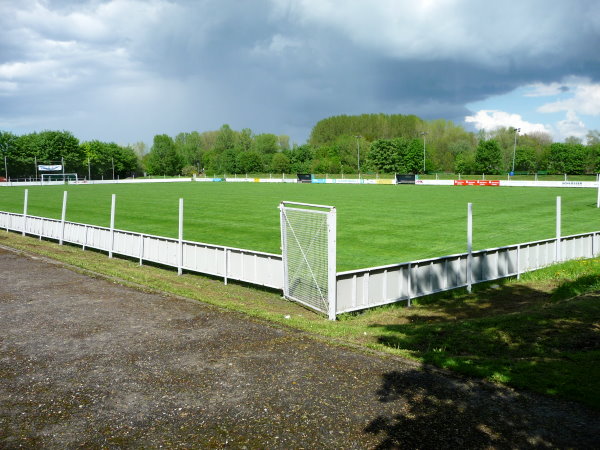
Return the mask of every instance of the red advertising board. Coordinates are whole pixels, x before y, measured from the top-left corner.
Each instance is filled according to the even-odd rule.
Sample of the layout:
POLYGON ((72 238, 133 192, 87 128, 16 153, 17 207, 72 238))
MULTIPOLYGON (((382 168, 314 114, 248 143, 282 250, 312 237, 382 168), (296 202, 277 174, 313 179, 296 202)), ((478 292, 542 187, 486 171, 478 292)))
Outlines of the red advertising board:
POLYGON ((500 186, 500 181, 498 180, 454 180, 454 185, 457 186, 500 186))

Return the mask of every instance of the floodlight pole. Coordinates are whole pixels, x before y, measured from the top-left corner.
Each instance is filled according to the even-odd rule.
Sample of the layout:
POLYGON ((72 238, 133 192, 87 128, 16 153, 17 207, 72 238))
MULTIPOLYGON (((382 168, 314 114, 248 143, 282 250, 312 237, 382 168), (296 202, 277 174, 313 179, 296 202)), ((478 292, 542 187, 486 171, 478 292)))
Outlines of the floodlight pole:
POLYGON ((115 177, 114 160, 114 157, 111 158, 112 162, 112 178, 114 181, 115 177))
POLYGON ((8 181, 8 177, 7 164, 7 156, 4 156, 5 174, 6 181, 8 181))
POLYGON ((360 181, 360 172, 361 174, 360 167, 360 150, 359 139, 363 137, 359 135, 355 135, 357 136, 353 136, 356 138, 357 148, 357 163, 359 179, 360 181))
POLYGON ((517 134, 520 132, 520 128, 513 128, 514 133, 514 144, 513 153, 512 168, 512 172, 514 176, 515 167, 516 147, 517 138, 517 134))
POLYGON ((423 131, 423 132, 419 133, 423 136, 423 174, 425 174, 426 170, 426 136, 428 133, 423 131))
POLYGON ((90 159, 88 156, 88 181, 91 181, 91 170, 90 159))
POLYGON ((37 157, 35 154, 34 156, 34 164, 35 168, 36 180, 37 182, 38 174, 37 157))

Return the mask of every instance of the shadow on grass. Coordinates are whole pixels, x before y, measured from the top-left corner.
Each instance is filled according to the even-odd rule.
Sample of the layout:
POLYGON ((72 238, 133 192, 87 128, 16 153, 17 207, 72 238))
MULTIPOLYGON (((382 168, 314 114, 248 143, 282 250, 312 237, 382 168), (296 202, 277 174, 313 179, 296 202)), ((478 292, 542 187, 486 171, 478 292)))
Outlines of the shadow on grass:
POLYGON ((562 283, 555 291, 552 297, 553 299, 558 300, 566 299, 594 291, 600 291, 600 276, 596 275, 588 275, 577 278, 576 280, 562 283))
POLYGON ((558 447, 591 448, 597 446, 600 440, 593 430, 600 424, 596 415, 584 413, 575 419, 567 409, 549 414, 546 405, 531 404, 529 399, 501 388, 476 384, 457 383, 453 380, 425 370, 414 370, 403 372, 394 371, 383 375, 382 384, 377 394, 381 403, 395 403, 393 411, 400 411, 392 415, 379 415, 365 427, 365 432, 382 437, 376 449, 407 448, 507 448, 558 447))
MULTIPOLYGON (((424 308, 430 314, 408 316, 407 324, 372 324, 379 344, 391 348, 408 350, 424 362, 465 374, 549 395, 556 395, 581 402, 596 409, 600 409, 600 301, 600 297, 588 295, 568 300, 551 300, 549 292, 542 292, 523 285, 507 284, 497 289, 487 290, 478 295, 477 301, 441 300, 424 308)), ((577 292, 598 282, 597 277, 585 277, 562 285, 565 292, 577 292)))

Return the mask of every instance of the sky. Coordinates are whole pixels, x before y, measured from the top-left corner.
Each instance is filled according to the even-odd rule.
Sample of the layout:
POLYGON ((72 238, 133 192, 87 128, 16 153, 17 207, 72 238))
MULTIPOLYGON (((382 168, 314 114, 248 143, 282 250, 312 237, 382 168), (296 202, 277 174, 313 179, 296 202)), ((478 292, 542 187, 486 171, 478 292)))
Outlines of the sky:
POLYGON ((584 139, 588 130, 600 130, 600 0, 505 0, 501 2, 474 0, 99 0, 0 0, 0 130, 21 134, 49 129, 70 131, 82 141, 96 139, 126 145, 141 141, 150 144, 156 134, 215 130, 228 123, 233 129, 249 128, 255 133, 287 134, 296 144, 304 144, 316 122, 331 115, 372 113, 414 114, 426 120, 447 118, 474 131, 504 126, 521 128, 521 133, 540 131, 550 133, 556 142, 572 136, 584 139))

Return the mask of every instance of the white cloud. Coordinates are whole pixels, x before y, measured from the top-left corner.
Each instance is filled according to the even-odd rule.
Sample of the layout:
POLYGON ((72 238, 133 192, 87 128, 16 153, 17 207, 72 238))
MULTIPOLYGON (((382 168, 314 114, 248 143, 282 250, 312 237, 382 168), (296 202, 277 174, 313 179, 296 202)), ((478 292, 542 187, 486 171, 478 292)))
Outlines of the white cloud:
POLYGON ((556 82, 546 84, 536 83, 529 85, 524 88, 528 90, 524 95, 526 97, 541 97, 556 96, 569 89, 565 84, 556 82))
POLYGON ((573 94, 568 98, 545 104, 538 108, 538 112, 551 113, 563 111, 586 115, 600 115, 600 83, 593 83, 588 79, 574 78, 564 84, 569 87, 569 93, 573 94))
POLYGON ((574 111, 567 111, 565 119, 560 121, 556 123, 556 133, 554 133, 555 137, 561 140, 563 140, 568 137, 574 136, 583 139, 586 135, 588 130, 584 123, 577 115, 574 111))
POLYGON ((480 110, 475 115, 465 117, 465 122, 471 123, 479 130, 493 130, 500 127, 511 127, 520 128, 522 133, 545 132, 551 132, 545 125, 537 123, 531 123, 524 120, 521 115, 508 113, 503 111, 495 110, 480 110))

